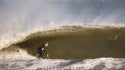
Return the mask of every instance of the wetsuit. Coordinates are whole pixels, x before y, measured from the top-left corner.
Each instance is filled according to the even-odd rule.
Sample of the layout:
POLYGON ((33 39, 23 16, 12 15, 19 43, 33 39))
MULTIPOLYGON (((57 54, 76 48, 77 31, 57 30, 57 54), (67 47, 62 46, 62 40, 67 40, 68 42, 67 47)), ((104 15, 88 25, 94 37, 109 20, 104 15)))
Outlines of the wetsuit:
POLYGON ((37 52, 39 53, 38 58, 42 57, 43 58, 44 57, 46 53, 45 50, 45 46, 41 45, 41 46, 37 48, 37 52))

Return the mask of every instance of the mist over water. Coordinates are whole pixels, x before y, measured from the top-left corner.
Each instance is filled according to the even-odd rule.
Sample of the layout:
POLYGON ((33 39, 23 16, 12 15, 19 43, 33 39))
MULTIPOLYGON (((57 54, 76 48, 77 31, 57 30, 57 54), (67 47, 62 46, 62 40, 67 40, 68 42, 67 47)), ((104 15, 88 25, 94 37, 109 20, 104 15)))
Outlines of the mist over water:
POLYGON ((99 25, 118 26, 123 26, 125 21, 125 13, 124 15, 125 9, 125 1, 123 0, 76 0, 78 1, 72 0, 19 0, 21 1, 13 0, 0 0, 0 49, 6 46, 6 47, 13 43, 17 43, 16 42, 24 39, 25 37, 31 33, 33 33, 40 30, 47 30, 47 29, 59 27, 63 25, 99 25))

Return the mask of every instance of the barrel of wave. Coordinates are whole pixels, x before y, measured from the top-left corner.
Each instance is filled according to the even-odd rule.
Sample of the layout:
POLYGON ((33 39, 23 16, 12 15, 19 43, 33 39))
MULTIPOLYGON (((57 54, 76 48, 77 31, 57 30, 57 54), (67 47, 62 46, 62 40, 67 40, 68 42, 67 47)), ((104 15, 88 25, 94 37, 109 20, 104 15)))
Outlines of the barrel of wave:
POLYGON ((0 53, 0 60, 13 60, 18 59, 16 60, 21 59, 36 59, 36 57, 29 55, 26 50, 22 49, 21 48, 14 45, 12 45, 8 47, 1 50, 0 53))

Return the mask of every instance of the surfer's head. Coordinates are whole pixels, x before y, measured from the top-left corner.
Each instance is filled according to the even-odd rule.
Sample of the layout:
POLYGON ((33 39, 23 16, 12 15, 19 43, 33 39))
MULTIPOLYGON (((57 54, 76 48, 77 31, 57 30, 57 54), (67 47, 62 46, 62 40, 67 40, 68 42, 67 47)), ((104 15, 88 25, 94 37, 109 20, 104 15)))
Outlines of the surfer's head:
POLYGON ((48 42, 47 41, 44 43, 46 48, 48 46, 48 42))

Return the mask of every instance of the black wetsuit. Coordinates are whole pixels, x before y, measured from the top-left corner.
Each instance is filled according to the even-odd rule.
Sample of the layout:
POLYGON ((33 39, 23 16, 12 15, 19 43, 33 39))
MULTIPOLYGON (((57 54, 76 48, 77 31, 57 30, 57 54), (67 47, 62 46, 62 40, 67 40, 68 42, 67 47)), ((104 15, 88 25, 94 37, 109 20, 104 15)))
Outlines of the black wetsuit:
POLYGON ((43 45, 39 45, 41 46, 37 48, 37 52, 39 53, 38 58, 42 57, 43 58, 46 54, 45 50, 45 46, 43 45))

